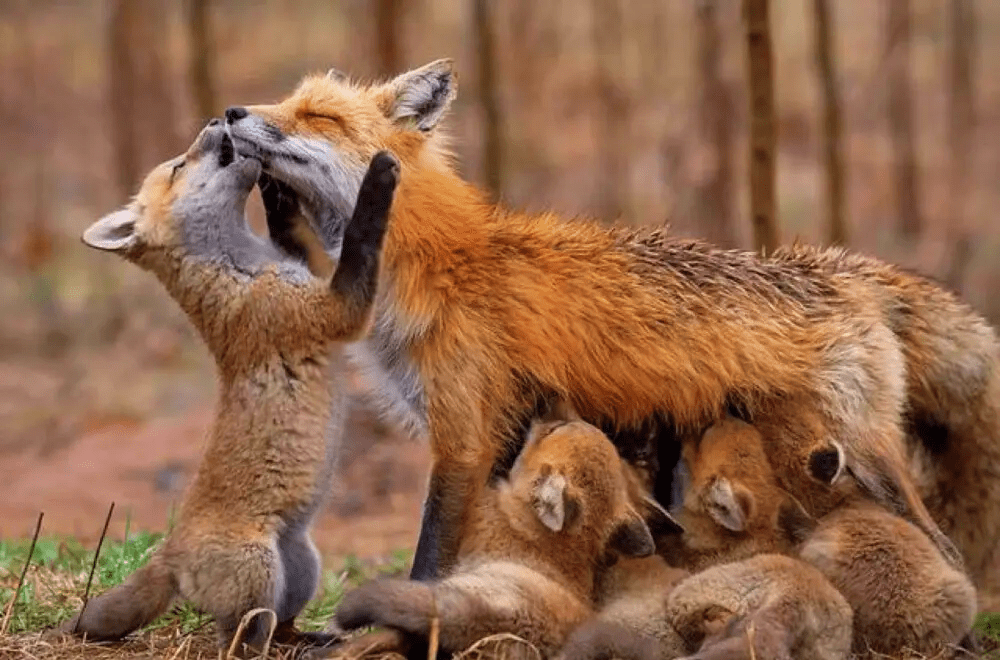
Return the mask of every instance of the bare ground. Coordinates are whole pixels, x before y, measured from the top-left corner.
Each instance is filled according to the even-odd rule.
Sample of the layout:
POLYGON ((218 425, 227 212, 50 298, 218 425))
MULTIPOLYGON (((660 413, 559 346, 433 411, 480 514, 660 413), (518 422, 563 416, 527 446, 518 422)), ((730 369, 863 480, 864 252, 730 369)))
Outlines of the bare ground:
MULTIPOLYGON (((116 511, 109 534, 121 538, 127 523, 134 530, 165 531, 173 507, 179 505, 185 484, 196 468, 205 434, 212 417, 210 406, 180 416, 155 418, 148 422, 113 420, 45 453, 31 447, 19 452, 7 451, 0 461, 0 481, 4 495, 0 500, 0 537, 29 537, 40 509, 45 511, 44 534, 73 536, 85 543, 96 543, 110 502, 115 502, 116 511)), ((354 554, 360 557, 380 556, 414 546, 419 525, 421 496, 428 464, 428 450, 423 444, 401 437, 380 424, 356 396, 353 400, 341 469, 342 474, 316 524, 314 538, 322 554, 330 559, 354 554)))

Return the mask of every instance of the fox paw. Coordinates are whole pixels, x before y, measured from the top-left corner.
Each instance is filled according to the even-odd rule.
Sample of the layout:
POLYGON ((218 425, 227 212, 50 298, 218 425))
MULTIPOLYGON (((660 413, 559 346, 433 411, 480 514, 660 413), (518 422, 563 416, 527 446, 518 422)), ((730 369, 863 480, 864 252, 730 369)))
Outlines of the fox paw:
POLYGON ((368 626, 384 626, 415 634, 426 634, 429 630, 434 604, 433 593, 428 585, 402 580, 378 580, 364 585, 346 594, 334 615, 334 621, 341 630, 351 630, 368 626))
POLYGON ((356 225, 359 221, 373 225, 377 229, 384 229, 394 192, 399 180, 400 168, 398 161, 392 154, 386 151, 382 151, 375 154, 370 163, 359 192, 351 225, 356 225))

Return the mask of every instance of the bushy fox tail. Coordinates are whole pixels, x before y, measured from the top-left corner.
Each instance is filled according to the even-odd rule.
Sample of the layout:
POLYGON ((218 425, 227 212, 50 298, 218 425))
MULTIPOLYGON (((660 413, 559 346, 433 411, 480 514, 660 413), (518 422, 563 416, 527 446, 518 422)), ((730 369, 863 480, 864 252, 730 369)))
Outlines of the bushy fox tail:
POLYGON ((88 601, 82 611, 60 627, 60 631, 84 636, 95 641, 120 639, 133 631, 150 623, 166 610, 177 593, 177 582, 171 569, 167 566, 162 554, 159 550, 151 558, 146 565, 137 570, 123 583, 88 601))

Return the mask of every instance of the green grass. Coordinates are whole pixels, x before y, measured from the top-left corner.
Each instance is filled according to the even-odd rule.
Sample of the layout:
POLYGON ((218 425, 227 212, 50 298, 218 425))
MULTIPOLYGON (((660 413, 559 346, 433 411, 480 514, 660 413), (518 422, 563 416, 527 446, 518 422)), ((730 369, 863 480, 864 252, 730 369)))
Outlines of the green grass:
POLYGON ((983 658, 1000 658, 1000 612, 981 612, 977 617, 973 627, 974 630, 986 648, 983 658))
MULTIPOLYGON (((14 634, 47 629, 72 616, 80 607, 93 559, 93 548, 86 548, 73 538, 46 537, 38 539, 27 576, 15 603, 8 633, 14 634)), ((339 567, 324 571, 317 597, 307 605, 298 618, 298 626, 305 630, 319 630, 325 626, 346 589, 376 576, 396 576, 405 574, 410 558, 409 551, 397 551, 384 560, 363 561, 353 556, 347 557, 339 567)), ((91 589, 92 597, 121 582, 146 561, 164 535, 145 532, 126 533, 126 541, 105 540, 101 550, 91 589)), ((0 617, 12 597, 30 545, 30 540, 0 540, 0 617)), ((147 629, 172 627, 186 634, 211 623, 210 619, 185 603, 180 603, 152 624, 147 629)))

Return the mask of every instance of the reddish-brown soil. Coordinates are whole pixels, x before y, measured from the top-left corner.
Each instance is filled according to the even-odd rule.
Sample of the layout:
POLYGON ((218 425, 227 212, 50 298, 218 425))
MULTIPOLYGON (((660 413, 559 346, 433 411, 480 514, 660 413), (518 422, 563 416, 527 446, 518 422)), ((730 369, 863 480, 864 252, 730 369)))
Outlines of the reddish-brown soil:
MULTIPOLYGON (((40 510, 44 511, 44 533, 72 535, 87 544, 97 541, 110 501, 116 504, 110 534, 120 539, 128 519, 131 529, 165 530, 172 508, 179 504, 185 484, 196 467, 211 416, 210 407, 181 417, 155 419, 147 423, 118 422, 86 433, 58 449, 44 454, 32 450, 5 454, 0 462, 0 537, 23 537, 30 534, 40 510)), ((355 397, 352 404, 339 477, 315 526, 314 538, 321 552, 328 557, 386 555, 394 550, 413 548, 419 525, 421 495, 429 460, 425 444, 402 438, 382 426, 355 397)))

